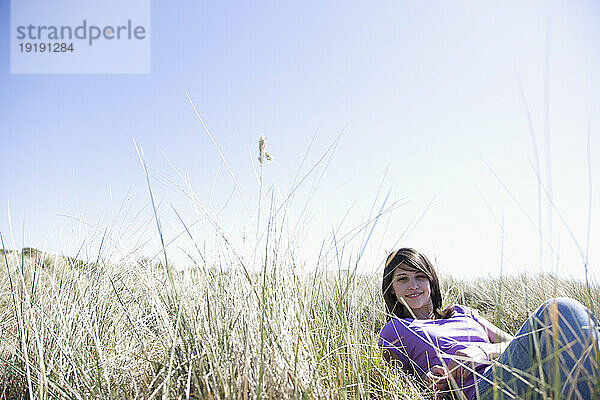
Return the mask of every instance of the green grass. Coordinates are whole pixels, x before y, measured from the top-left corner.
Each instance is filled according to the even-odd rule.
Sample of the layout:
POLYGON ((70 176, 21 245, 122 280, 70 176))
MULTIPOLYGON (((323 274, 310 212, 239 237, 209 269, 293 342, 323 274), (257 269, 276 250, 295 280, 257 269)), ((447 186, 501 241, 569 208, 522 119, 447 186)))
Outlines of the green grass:
MULTIPOLYGON (((416 379, 383 360, 377 337, 385 322, 380 273, 369 275, 354 273, 368 244, 378 219, 400 206, 400 202, 387 205, 388 195, 380 202, 382 181, 367 221, 347 232, 334 232, 331 238, 324 240, 316 261, 309 265, 299 255, 310 217, 307 208, 342 133, 304 176, 299 169, 290 189, 281 194, 275 186, 263 191, 263 163, 257 173, 259 199, 257 210, 251 210, 230 168, 205 124, 201 121, 234 181, 251 224, 244 226, 241 243, 220 227, 217 213, 199 201, 187 179, 182 187, 168 180, 193 205, 196 222, 190 225, 171 207, 196 253, 187 254, 195 266, 179 272, 169 259, 171 241, 164 237, 158 211, 142 151, 136 147, 146 176, 154 221, 162 249, 155 258, 119 249, 120 236, 112 239, 105 229, 99 248, 93 248, 93 239, 83 243, 78 254, 94 254, 89 259, 53 256, 31 248, 0 253, 0 398, 143 399, 346 399, 422 399, 431 397, 416 379), (289 211, 292 202, 302 202, 298 188, 305 182, 313 183, 298 216, 289 211), (191 227, 200 221, 202 239, 191 227), (350 248, 359 240, 358 251, 351 254, 350 248), (114 242, 117 252, 112 254, 109 244, 114 242)), ((440 277, 445 304, 459 303, 478 309, 483 316, 513 334, 539 304, 552 297, 571 296, 596 310, 600 304, 600 288, 543 275, 524 274, 520 276, 466 281, 449 276, 440 277)), ((149 232, 147 225, 132 228, 133 232, 149 232)))
MULTIPOLYGON (((0 391, 2 398, 29 398, 30 390, 33 398, 217 398, 221 399, 270 398, 425 398, 425 393, 413 379, 382 360, 377 344, 378 333, 385 321, 379 275, 360 275, 344 272, 300 273, 292 257, 283 258, 271 247, 267 247, 262 273, 250 273, 232 260, 229 265, 205 266, 175 274, 173 295, 165 268, 156 262, 106 264, 56 257, 29 250, 25 256, 8 251, 0 263, 0 391)), ((591 299, 584 284, 537 275, 463 281, 447 276, 441 278, 445 304, 459 303, 476 308, 490 321, 502 321, 502 328, 513 333, 542 301, 557 296, 570 296, 597 307, 600 303, 600 289, 590 287, 591 299)))

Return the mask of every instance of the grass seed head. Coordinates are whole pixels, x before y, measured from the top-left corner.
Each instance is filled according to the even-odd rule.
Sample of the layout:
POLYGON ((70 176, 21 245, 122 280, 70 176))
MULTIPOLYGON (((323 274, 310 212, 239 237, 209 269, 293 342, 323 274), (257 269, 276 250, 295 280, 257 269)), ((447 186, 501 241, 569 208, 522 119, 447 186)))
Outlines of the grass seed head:
POLYGON ((271 161, 272 159, 271 155, 267 152, 266 151, 266 140, 264 136, 260 134, 259 139, 259 155, 258 160, 261 165, 263 165, 265 161, 271 161))

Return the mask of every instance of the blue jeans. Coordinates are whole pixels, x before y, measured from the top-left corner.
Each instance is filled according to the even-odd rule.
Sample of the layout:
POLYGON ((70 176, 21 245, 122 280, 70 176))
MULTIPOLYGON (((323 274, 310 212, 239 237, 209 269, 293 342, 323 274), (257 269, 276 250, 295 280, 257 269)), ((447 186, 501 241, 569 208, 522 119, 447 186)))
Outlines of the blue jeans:
POLYGON ((550 300, 542 304, 523 325, 497 361, 479 377, 474 399, 542 399, 547 395, 555 399, 600 399, 600 383, 598 376, 600 357, 598 352, 599 328, 598 321, 586 307, 576 300, 562 297, 550 300))

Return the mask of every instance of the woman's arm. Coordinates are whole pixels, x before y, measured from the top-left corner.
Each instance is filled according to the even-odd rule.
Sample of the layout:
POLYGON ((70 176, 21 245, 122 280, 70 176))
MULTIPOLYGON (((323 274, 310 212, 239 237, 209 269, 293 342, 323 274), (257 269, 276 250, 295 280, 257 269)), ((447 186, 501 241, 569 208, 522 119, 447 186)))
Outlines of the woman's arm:
POLYGON ((472 342, 471 346, 461 350, 458 350, 455 354, 457 360, 452 360, 449 366, 450 373, 456 378, 462 374, 468 373, 461 364, 469 361, 472 368, 479 364, 487 364, 494 359, 498 358, 504 351, 514 337, 498 327, 480 315, 476 315, 475 319, 484 329, 491 343, 483 342, 472 342))
POLYGON ((478 321, 486 332, 491 343, 476 343, 486 354, 489 360, 499 357, 509 344, 514 338, 513 336, 499 328, 482 316, 478 316, 478 321))

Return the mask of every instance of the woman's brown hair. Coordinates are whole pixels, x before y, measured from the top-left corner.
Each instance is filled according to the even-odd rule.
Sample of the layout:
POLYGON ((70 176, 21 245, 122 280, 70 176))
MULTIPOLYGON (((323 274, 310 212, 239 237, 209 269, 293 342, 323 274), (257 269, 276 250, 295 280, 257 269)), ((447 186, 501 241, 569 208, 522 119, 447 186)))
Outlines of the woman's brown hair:
POLYGON ((433 266, 426 256, 411 248, 402 248, 388 255, 383 274, 382 291, 386 306, 387 312, 387 320, 394 318, 414 318, 411 313, 402 303, 398 301, 395 294, 391 292, 392 286, 392 280, 395 269, 401 264, 425 274, 428 278, 431 290, 431 297, 435 319, 446 319, 453 315, 454 310, 452 306, 442 309, 442 300, 438 277, 433 266))

